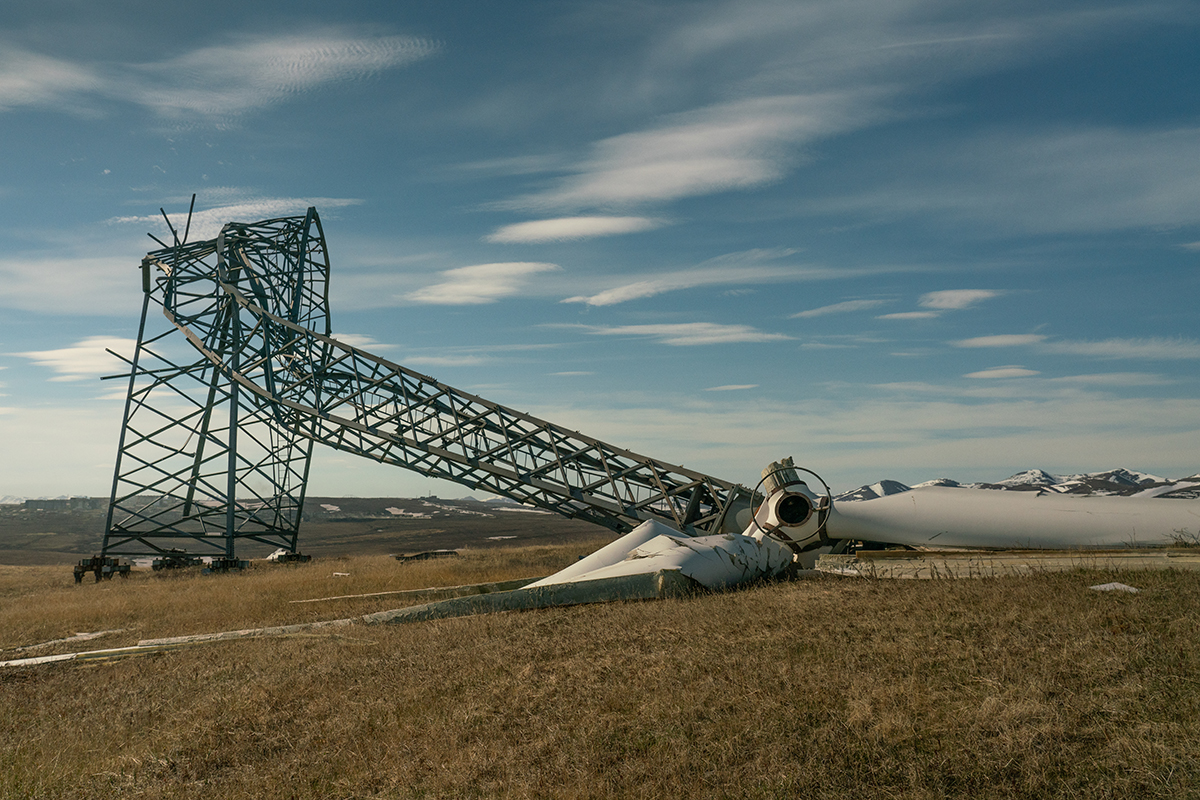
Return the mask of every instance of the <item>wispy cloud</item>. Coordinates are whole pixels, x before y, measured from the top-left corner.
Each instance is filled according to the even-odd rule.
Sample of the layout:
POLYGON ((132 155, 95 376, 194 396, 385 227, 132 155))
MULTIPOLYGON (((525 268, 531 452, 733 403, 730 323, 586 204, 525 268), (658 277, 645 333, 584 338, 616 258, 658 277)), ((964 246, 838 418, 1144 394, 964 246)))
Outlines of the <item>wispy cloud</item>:
POLYGON ((1010 365, 991 368, 966 374, 963 377, 979 379, 1000 379, 1030 377, 1041 374, 1039 371, 1027 369, 1019 365, 1010 365))
POLYGON ((1051 340, 1048 336, 1033 334, 1019 334, 978 337, 950 342, 955 346, 965 348, 992 348, 1034 346, 1038 352, 1059 355, 1073 355, 1112 359, 1180 360, 1200 359, 1200 340, 1184 338, 1113 338, 1102 340, 1051 340))
POLYGON ((532 243, 576 240, 651 230, 663 226, 663 221, 646 217, 628 216, 580 216, 522 222, 501 227, 486 237, 487 241, 501 243, 532 243))
POLYGON ((642 336, 654 339, 664 344, 679 346, 780 341, 794 338, 783 334, 768 333, 745 325, 732 325, 702 322, 698 323, 681 323, 634 325, 606 327, 580 326, 597 335, 614 336, 642 336))
POLYGON ((1200 358, 1200 340, 1181 338, 1141 338, 1125 339, 1114 338, 1104 340, 1088 341, 1082 340, 1074 341, 1066 340, 1052 341, 1041 344, 1040 349, 1049 353, 1088 356, 1102 358, 1121 359, 1125 358, 1155 360, 1183 360, 1200 358))
POLYGON ((992 298, 1002 294, 1002 292, 991 290, 980 290, 960 289, 958 290, 944 290, 927 293, 921 296, 919 303, 921 307, 943 310, 959 310, 971 307, 984 300, 992 298))
POLYGON ((623 284, 591 295, 580 295, 563 299, 562 303, 581 303, 591 306, 607 306, 650 297, 669 292, 705 286, 760 283, 777 280, 793 280, 827 274, 827 270, 811 270, 793 267, 753 266, 749 265, 733 270, 726 266, 680 270, 662 273, 654 277, 623 284))
POLYGON ((935 318, 940 316, 939 312, 933 311, 912 311, 908 312, 899 312, 876 316, 877 319, 892 320, 926 319, 935 318))
POLYGON ((329 32, 307 35, 245 36, 227 44, 201 48, 167 61, 143 64, 128 68, 127 76, 142 76, 142 80, 133 80, 124 91, 130 99, 166 115, 195 114, 206 116, 228 116, 277 103, 324 84, 364 78, 378 72, 424 58, 437 49, 436 43, 407 36, 359 37, 329 32))
POLYGON ((333 334, 333 338, 349 346, 373 352, 383 350, 395 349, 397 345, 383 343, 368 335, 352 333, 338 333, 333 334))
POLYGON ((1010 335, 995 335, 969 338, 952 342, 954 346, 965 348, 993 348, 1026 346, 1040 343, 1045 340, 1046 336, 1034 334, 1014 334, 1010 335))
POLYGON ((9 45, 0 47, 0 111, 9 111, 20 106, 53 105, 74 94, 99 90, 105 84, 90 68, 63 60, 53 58, 9 45))
POLYGON ((758 388, 759 384, 733 384, 729 385, 724 385, 706 388, 704 391, 713 392, 740 391, 758 388))
POLYGON ((791 318, 809 318, 833 314, 848 313, 876 308, 892 301, 883 299, 862 299, 841 302, 804 311, 791 315, 791 318))
POLYGON ((669 117, 652 129, 623 134, 594 143, 591 154, 578 165, 576 174, 559 182, 555 187, 504 203, 506 207, 524 209, 621 208, 731 190, 760 186, 780 178, 798 157, 797 148, 805 143, 859 128, 881 117, 881 112, 856 94, 837 92, 763 97, 714 105, 669 117))
POLYGON ((246 112, 273 105, 332 83, 359 79, 427 57, 439 49, 436 42, 405 36, 357 36, 334 28, 308 34, 242 35, 159 62, 79 64, 13 48, 0 58, 0 109, 11 109, 21 105, 55 106, 72 97, 130 102, 150 109, 162 116, 182 120, 228 121, 246 112))
POLYGON ((928 310, 891 313, 875 317, 884 320, 902 320, 929 319, 939 317, 944 311, 968 309, 982 301, 1004 294, 1000 291, 992 290, 960 289, 956 290, 942 290, 923 294, 918 301, 918 305, 928 310))
POLYGON ((1064 35, 1085 36, 1155 15, 1138 9, 1029 11, 926 1, 821 3, 764 1, 704 3, 679 16, 681 23, 655 40, 632 80, 623 70, 619 95, 642 105, 679 107, 679 97, 713 98, 629 132, 596 141, 568 171, 573 173, 543 188, 505 202, 502 207, 540 210, 617 209, 762 186, 778 180, 808 160, 818 143, 912 113, 920 105, 905 101, 930 86, 991 71, 1016 61, 1027 62, 1039 42, 1052 42, 1064 35))
MULTIPOLYGON (((252 191, 226 187, 213 192, 222 197, 237 196, 235 200, 193 212, 188 241, 216 238, 224 224, 231 222, 250 222, 282 216, 301 215, 310 207, 326 210, 362 204, 363 200, 350 198, 308 197, 293 198, 256 196, 252 191)), ((107 222, 114 225, 135 225, 148 227, 168 245, 172 244, 171 235, 160 213, 114 217, 107 222)), ((187 203, 182 208, 167 212, 180 237, 184 236, 187 217, 187 203)), ((197 203, 204 203, 205 197, 198 196, 197 203)))
POLYGON ((1115 372, 1113 373, 1098 373, 1061 376, 1047 380, 1061 383, 1088 386, 1158 386, 1171 384, 1173 381, 1159 374, 1139 372, 1115 372))
POLYGON ((137 342, 132 339, 107 336, 90 336, 69 347, 51 350, 24 352, 14 354, 31 360, 37 365, 49 368, 59 374, 50 381, 77 381, 102 375, 127 371, 127 365, 106 351, 110 349, 128 358, 132 358, 137 342))
POLYGON ((559 171, 570 166, 570 162, 559 154, 539 154, 537 155, 516 156, 466 162, 454 165, 452 169, 459 172, 474 173, 489 175, 510 176, 559 171))
POLYGON ((474 305, 490 303, 503 298, 519 294, 524 284, 534 275, 560 270, 556 264, 533 262, 500 262, 456 268, 440 272, 443 281, 409 293, 405 296, 411 302, 440 305, 474 305))

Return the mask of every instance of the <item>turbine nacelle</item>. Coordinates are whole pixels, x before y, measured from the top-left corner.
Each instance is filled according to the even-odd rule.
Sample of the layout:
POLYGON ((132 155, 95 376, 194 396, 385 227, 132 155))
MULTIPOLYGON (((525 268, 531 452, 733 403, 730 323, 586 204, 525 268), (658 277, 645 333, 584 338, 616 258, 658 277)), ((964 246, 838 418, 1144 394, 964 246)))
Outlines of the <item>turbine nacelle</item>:
POLYGON ((743 534, 756 537, 768 536, 783 542, 798 553, 828 542, 824 528, 833 504, 828 487, 820 477, 808 470, 795 467, 792 458, 771 463, 762 473, 762 478, 753 496, 757 499, 762 494, 763 498, 754 511, 751 521, 743 534), (817 495, 800 476, 800 471, 808 473, 821 482, 825 490, 825 495, 817 495))

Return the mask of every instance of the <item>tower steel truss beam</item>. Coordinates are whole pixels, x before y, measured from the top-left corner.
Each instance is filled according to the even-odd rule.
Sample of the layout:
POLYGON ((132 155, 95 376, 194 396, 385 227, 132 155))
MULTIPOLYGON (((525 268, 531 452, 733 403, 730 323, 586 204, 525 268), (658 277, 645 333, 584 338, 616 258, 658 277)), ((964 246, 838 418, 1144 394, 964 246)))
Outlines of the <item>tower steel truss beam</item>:
POLYGON ((632 452, 460 390, 330 337, 328 302, 328 254, 316 209, 304 215, 224 227, 216 239, 151 251, 143 261, 144 306, 137 348, 133 357, 103 555, 153 556, 180 542, 232 558, 238 538, 295 550, 313 442, 625 532, 645 520, 656 519, 684 532, 709 533, 734 528, 734 515, 749 504, 749 492, 737 484, 632 452), (159 306, 169 324, 164 332, 146 335, 150 305, 159 306))

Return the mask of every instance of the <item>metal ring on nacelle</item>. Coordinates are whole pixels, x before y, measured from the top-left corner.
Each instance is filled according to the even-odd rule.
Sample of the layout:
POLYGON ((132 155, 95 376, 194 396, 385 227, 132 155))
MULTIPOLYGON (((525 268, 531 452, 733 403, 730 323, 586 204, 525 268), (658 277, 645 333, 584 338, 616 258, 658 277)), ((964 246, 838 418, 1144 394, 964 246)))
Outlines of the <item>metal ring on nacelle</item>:
MULTIPOLYGON (((830 541, 826 534, 826 527, 832 507, 832 494, 829 486, 817 473, 807 468, 791 466, 779 466, 766 472, 755 487, 751 494, 751 525, 765 535, 785 541, 788 545, 796 545, 795 541, 785 535, 775 536, 773 532, 766 531, 757 521, 757 512, 768 497, 763 494, 763 501, 755 505, 754 499, 763 483, 771 476, 788 469, 796 470, 810 474, 820 482, 825 491, 824 497, 825 503, 814 507, 818 514, 817 542, 800 548, 800 552, 826 544, 830 541)), ((807 486, 804 481, 797 481, 792 483, 784 484, 781 488, 785 488, 797 482, 807 486)))

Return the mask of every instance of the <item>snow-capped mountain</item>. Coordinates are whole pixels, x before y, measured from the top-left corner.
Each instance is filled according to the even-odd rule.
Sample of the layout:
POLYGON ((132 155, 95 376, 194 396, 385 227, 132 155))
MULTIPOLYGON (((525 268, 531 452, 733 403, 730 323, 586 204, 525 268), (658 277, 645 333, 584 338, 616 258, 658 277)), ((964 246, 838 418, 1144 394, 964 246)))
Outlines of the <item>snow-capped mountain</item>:
MULTIPOLYGON (((1181 479, 1173 480, 1134 470, 1119 468, 1097 472, 1066 475, 1054 475, 1040 469, 1027 470, 995 482, 962 484, 949 478, 938 478, 917 484, 911 488, 922 488, 931 486, 977 488, 1005 491, 1030 491, 1077 495, 1163 497, 1189 499, 1200 498, 1200 473, 1181 479)), ((835 496, 836 501, 862 501, 907 491, 910 487, 895 481, 885 480, 835 496)))
POLYGON ((957 488, 961 486, 961 484, 949 478, 941 477, 942 478, 937 478, 914 485, 912 488, 920 488, 932 486, 937 486, 953 488, 957 488))
POLYGON ((1093 473, 1086 475, 1069 476, 1068 480, 1080 479, 1104 480, 1112 483, 1143 487, 1158 484, 1170 483, 1168 479, 1146 473, 1119 468, 1098 473, 1093 473))
POLYGON ((884 480, 873 484, 867 485, 835 497, 834 501, 849 501, 868 500, 909 491, 911 487, 896 481, 884 480))
POLYGON ((999 481, 996 485, 1008 488, 1020 488, 1032 486, 1053 486, 1059 482, 1059 478, 1039 469, 1031 469, 1016 474, 1004 480, 999 481))

